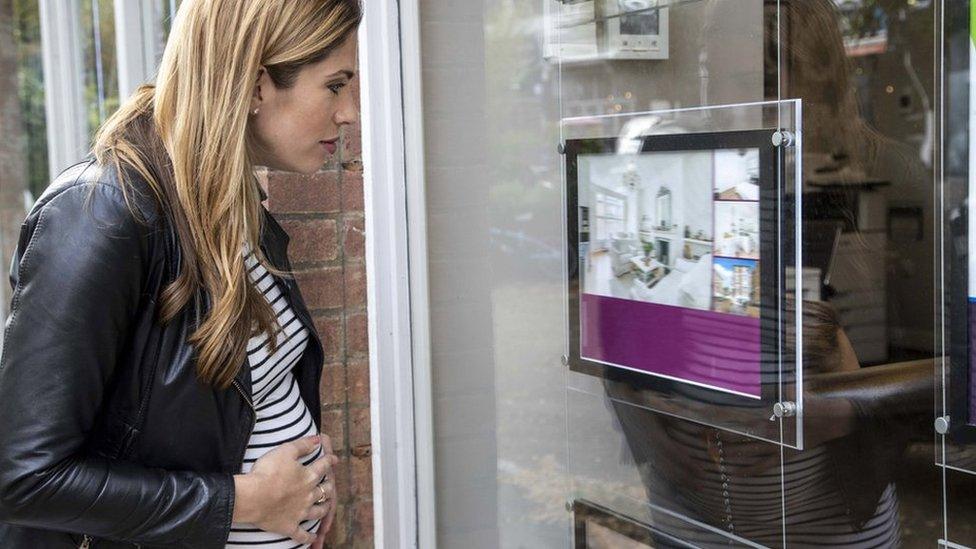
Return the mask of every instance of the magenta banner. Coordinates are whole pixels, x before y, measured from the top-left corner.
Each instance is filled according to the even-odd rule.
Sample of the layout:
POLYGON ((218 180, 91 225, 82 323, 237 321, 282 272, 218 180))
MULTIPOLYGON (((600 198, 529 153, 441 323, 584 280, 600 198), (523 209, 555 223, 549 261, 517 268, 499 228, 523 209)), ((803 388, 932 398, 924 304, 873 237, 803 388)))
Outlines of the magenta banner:
POLYGON ((760 358, 760 318, 589 294, 580 294, 581 357, 591 360, 757 398, 761 397, 760 358))

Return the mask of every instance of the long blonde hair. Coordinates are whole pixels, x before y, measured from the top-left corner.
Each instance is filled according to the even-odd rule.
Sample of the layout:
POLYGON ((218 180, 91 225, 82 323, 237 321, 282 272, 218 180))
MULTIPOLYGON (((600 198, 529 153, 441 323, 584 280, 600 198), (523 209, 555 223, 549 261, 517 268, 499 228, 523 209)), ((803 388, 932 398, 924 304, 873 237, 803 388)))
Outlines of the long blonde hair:
POLYGON ((126 191, 137 179, 124 176, 133 171, 146 182, 176 230, 183 259, 178 277, 162 291, 160 319, 166 324, 182 311, 202 289, 212 306, 189 340, 197 352, 197 378, 222 389, 229 386, 244 360, 248 339, 257 333, 267 333, 271 349, 275 348, 278 326, 272 308, 249 280, 241 253, 246 243, 262 264, 277 275, 289 275, 272 267, 258 245, 263 217, 260 195, 254 176, 253 145, 249 127, 249 106, 259 69, 264 66, 277 88, 291 88, 302 66, 323 60, 353 34, 362 16, 357 0, 184 0, 175 19, 154 85, 142 85, 97 132, 93 148, 98 163, 114 166, 126 191))

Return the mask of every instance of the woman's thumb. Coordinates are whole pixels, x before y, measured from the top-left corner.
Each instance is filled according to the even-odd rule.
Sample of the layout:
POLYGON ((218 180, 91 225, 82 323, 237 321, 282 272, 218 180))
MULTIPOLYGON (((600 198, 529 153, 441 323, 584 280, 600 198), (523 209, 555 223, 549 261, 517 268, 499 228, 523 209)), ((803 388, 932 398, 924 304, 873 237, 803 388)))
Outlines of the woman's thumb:
POLYGON ((294 441, 297 451, 297 457, 310 453, 315 450, 317 446, 322 442, 318 435, 312 435, 297 439, 294 441))

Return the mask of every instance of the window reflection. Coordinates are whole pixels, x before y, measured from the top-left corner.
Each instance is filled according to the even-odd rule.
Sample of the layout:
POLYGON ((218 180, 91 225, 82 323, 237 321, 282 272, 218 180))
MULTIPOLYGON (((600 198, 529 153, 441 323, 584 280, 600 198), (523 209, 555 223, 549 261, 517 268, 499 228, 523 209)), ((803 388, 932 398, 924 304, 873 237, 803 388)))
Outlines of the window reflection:
MULTIPOLYGON (((936 497, 937 471, 923 458, 930 449, 934 386, 933 250, 931 64, 932 9, 927 3, 810 1, 767 3, 767 15, 779 15, 781 34, 765 40, 779 48, 779 71, 766 68, 767 92, 803 100, 803 212, 805 256, 804 275, 813 275, 813 292, 804 291, 805 450, 780 452, 780 447, 748 437, 658 414, 625 402, 641 402, 639 391, 623 383, 608 381, 604 387, 639 470, 648 501, 724 531, 764 545, 782 545, 784 532, 790 545, 869 546, 885 547, 903 544, 904 530, 932 541, 941 533, 920 518, 928 512, 919 500, 936 497), (906 477, 905 469, 923 474, 906 477)), ((699 58, 703 101, 728 86, 727 79, 715 79, 717 58, 729 59, 703 39, 699 58)), ((667 523, 679 537, 709 546, 700 529, 657 513, 653 519, 667 523)), ((713 17, 724 9, 723 2, 708 2, 713 17)), ((705 25, 714 32, 723 27, 718 19, 705 25)), ((774 32, 777 24, 765 24, 766 33, 774 32)), ((681 21, 675 8, 671 21, 681 21)))

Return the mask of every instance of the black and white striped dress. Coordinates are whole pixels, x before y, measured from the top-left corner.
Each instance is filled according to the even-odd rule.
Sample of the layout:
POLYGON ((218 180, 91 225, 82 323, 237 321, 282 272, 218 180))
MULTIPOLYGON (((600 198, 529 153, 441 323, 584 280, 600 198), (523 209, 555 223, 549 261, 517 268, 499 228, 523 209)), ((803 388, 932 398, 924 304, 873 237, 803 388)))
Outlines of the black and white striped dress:
MULTIPOLYGON (((277 335, 278 351, 272 354, 268 354, 267 337, 264 333, 251 339, 246 347, 251 372, 253 401, 257 412, 256 423, 248 443, 240 473, 248 473, 260 457, 277 446, 296 439, 317 434, 311 413, 300 396, 298 386, 291 369, 298 361, 307 346, 309 334, 291 308, 274 278, 257 260, 253 253, 245 246, 245 260, 251 281, 257 286, 272 305, 282 330, 277 335)), ((226 547, 241 548, 303 548, 309 545, 295 544, 290 538, 261 530, 252 524, 234 522, 232 526, 226 547)), ((314 534, 317 530, 320 520, 308 520, 301 523, 304 529, 314 534)), ((309 464, 321 455, 321 447, 301 458, 303 464, 309 464)))

